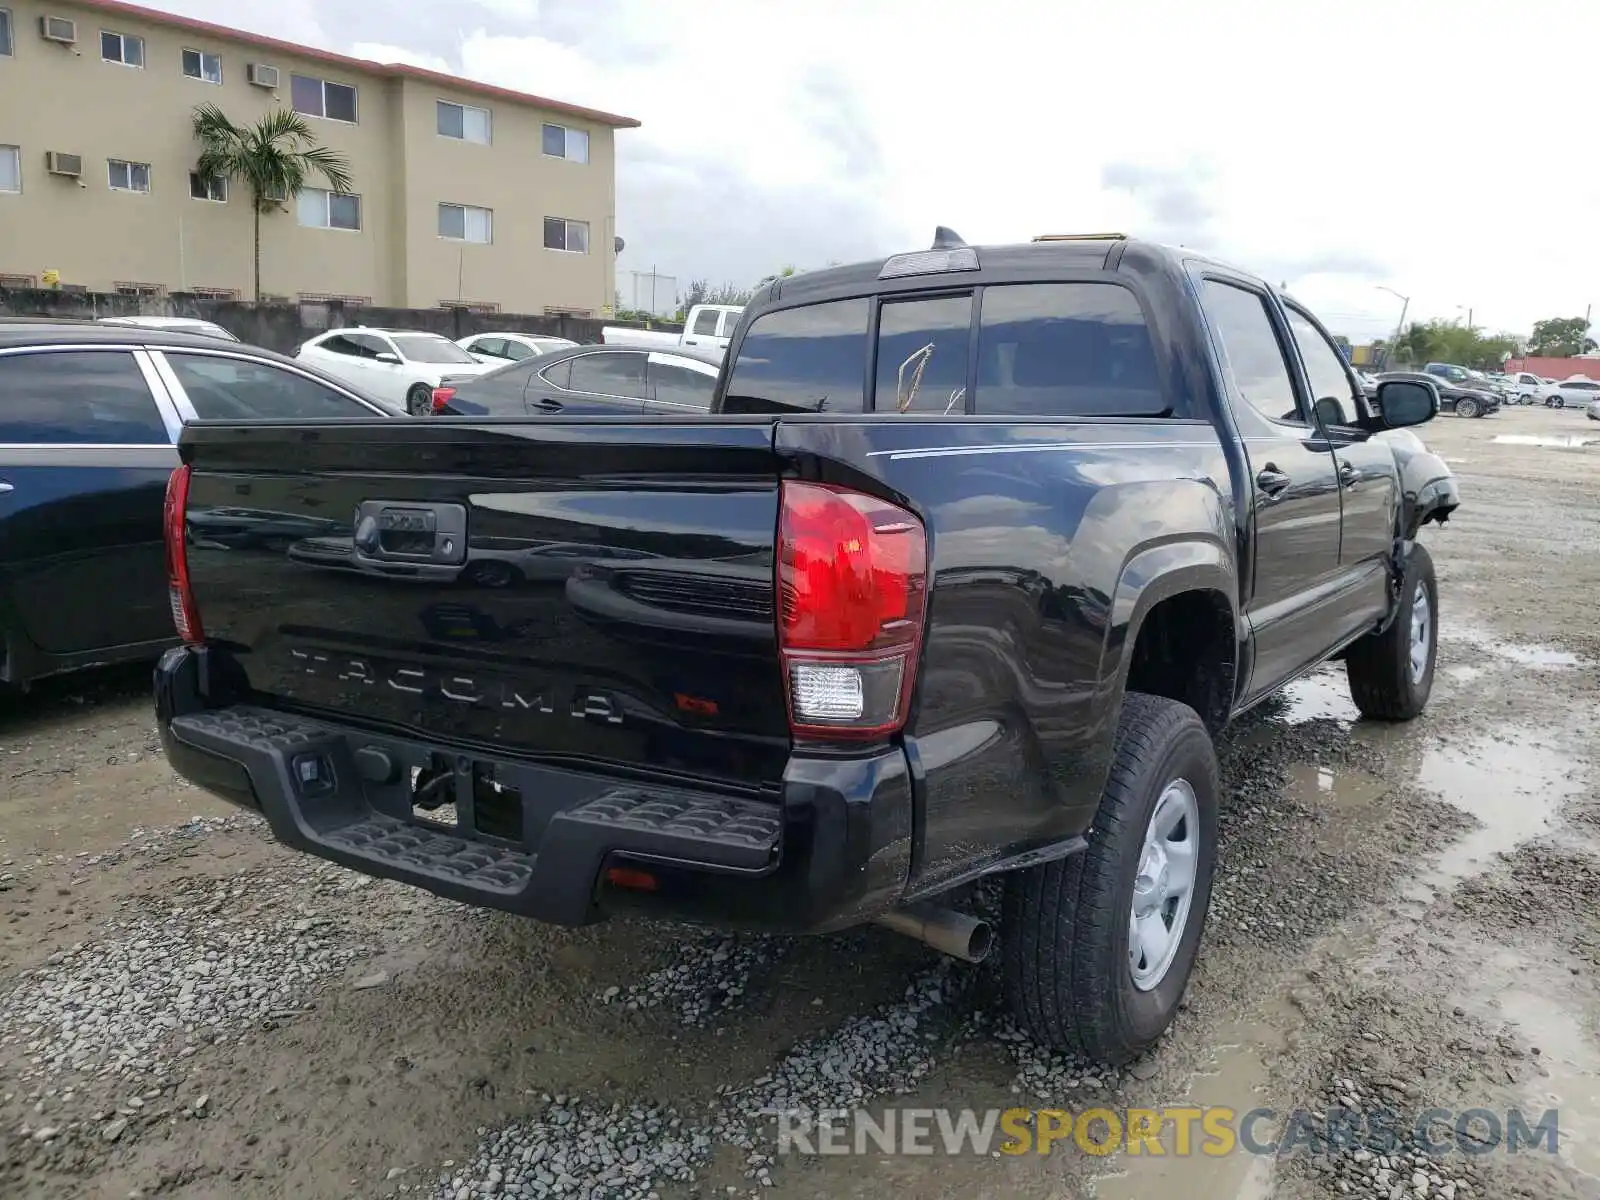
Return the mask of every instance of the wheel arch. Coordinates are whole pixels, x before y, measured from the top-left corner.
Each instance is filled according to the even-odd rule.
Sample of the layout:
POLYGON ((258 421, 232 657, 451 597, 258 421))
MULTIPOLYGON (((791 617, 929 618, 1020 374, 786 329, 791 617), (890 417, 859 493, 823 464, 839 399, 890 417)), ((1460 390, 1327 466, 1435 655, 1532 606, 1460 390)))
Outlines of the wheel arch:
POLYGON ((1185 538, 1142 548, 1128 559, 1118 579, 1101 667, 1101 679, 1119 700, 1130 689, 1181 701, 1195 708, 1213 735, 1227 723, 1238 691, 1243 642, 1237 574, 1232 556, 1220 542, 1198 538, 1185 538), (1196 659, 1216 669, 1210 672, 1193 671, 1196 659))

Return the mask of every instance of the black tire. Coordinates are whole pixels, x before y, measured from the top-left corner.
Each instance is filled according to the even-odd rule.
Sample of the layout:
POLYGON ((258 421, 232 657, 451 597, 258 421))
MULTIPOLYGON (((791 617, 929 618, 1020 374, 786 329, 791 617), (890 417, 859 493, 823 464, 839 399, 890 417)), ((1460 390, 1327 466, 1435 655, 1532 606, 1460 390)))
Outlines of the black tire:
POLYGON ((1352 645, 1346 656, 1346 668, 1351 696, 1361 714, 1371 719, 1394 721, 1412 720, 1422 712, 1428 700, 1436 668, 1439 608, 1435 569, 1427 549, 1419 543, 1413 544, 1407 557, 1401 587, 1398 613, 1384 633, 1367 636, 1352 645), (1419 587, 1428 599, 1427 646, 1426 666, 1419 676, 1414 676, 1411 665, 1412 619, 1419 587))
POLYGON ((415 384, 406 393, 406 409, 409 414, 415 416, 425 416, 431 414, 432 404, 432 389, 424 384, 415 384))
POLYGON ((1160 697, 1130 692, 1125 698, 1116 736, 1113 762, 1085 850, 1063 859, 1013 873, 1006 881, 1001 924, 1002 960, 1006 998, 1019 1023, 1039 1042, 1059 1050, 1080 1052, 1107 1064, 1125 1063, 1148 1050, 1172 1022, 1192 970, 1208 909, 1215 858, 1219 776, 1214 748, 1200 716, 1187 705, 1160 697), (1187 779, 1194 792, 1199 824, 1195 879, 1185 926, 1169 968, 1156 986, 1144 992, 1135 986, 1129 959, 1129 926, 1136 877, 1151 816, 1168 782, 1187 779))
POLYGON ((1472 418, 1477 416, 1481 413, 1478 403, 1470 398, 1463 397, 1457 401, 1453 411, 1457 417, 1472 418))

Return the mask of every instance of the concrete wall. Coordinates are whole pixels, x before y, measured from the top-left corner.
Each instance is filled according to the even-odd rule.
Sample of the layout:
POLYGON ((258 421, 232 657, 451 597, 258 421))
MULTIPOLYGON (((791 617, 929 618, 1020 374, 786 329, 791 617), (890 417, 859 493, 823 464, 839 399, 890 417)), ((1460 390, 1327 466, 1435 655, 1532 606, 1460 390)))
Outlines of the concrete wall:
MULTIPOLYGON (((282 353, 290 353, 301 343, 326 329, 357 325, 427 330, 455 339, 477 332, 512 331, 558 336, 584 344, 600 342, 602 328, 608 324, 644 328, 633 323, 561 316, 475 313, 460 309, 427 308, 409 309, 343 305, 339 303, 263 304, 213 300, 184 294, 145 300, 112 294, 31 289, 13 290, 0 289, 0 316, 38 316, 85 320, 108 316, 137 315, 198 317, 215 322, 246 342, 282 353)), ((681 332, 680 324, 661 322, 648 326, 660 331, 681 332)))
POLYGON ((379 67, 182 25, 109 11, 69 0, 0 0, 12 15, 13 52, 0 58, 0 147, 18 147, 22 191, 0 193, 0 274, 41 280, 46 269, 58 271, 62 282, 110 293, 119 282, 156 285, 171 293, 221 288, 253 300, 252 208, 244 185, 230 182, 226 203, 191 198, 189 177, 198 153, 191 125, 195 107, 215 103, 235 124, 248 125, 291 100, 291 75, 302 75, 356 88, 356 122, 305 117, 317 141, 347 157, 362 210, 358 231, 300 226, 294 203, 262 217, 262 296, 338 295, 422 308, 458 298, 522 312, 559 308, 608 312, 614 296, 614 135, 602 123, 419 79, 384 74, 379 67), (438 204, 468 203, 494 210, 493 244, 469 244, 438 237, 438 204), (434 104, 441 99, 488 109, 492 115, 492 144, 479 145, 439 136, 434 104), (581 165, 542 155, 541 130, 546 121, 588 131, 591 160, 581 165), (545 216, 569 217, 590 223, 589 254, 546 251, 542 242, 545 216), (143 67, 101 60, 102 30, 143 38, 143 67), (149 193, 110 189, 108 159, 150 164, 149 193), (220 84, 182 74, 185 48, 221 56, 220 84), (38 18, 47 14, 77 21, 77 44, 60 46, 39 37, 38 18), (80 179, 50 175, 45 164, 48 151, 82 156, 80 179), (282 85, 273 92, 247 82, 253 61, 279 67, 282 85))

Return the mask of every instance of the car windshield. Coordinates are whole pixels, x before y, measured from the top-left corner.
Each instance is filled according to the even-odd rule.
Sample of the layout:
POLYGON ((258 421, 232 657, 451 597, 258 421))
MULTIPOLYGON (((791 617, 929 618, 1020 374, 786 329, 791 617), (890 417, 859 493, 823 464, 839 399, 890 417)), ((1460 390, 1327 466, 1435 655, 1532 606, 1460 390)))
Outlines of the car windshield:
POLYGON ((477 360, 459 346, 440 336, 415 334, 411 335, 393 335, 393 341, 404 357, 410 361, 434 364, 475 364, 477 360))

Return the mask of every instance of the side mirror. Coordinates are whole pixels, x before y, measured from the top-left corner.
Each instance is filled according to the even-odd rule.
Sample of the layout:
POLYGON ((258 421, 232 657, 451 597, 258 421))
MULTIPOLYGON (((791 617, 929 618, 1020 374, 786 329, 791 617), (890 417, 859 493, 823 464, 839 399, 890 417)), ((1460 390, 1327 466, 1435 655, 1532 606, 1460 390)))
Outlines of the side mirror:
POLYGON ((1391 380, 1378 383, 1377 404, 1384 426, 1391 429, 1419 425, 1432 419, 1439 413, 1439 394, 1433 386, 1418 381, 1404 380, 1391 380))
POLYGON ((382 363, 393 365, 399 365, 401 360, 397 354, 385 351, 377 353, 375 361, 382 363))

